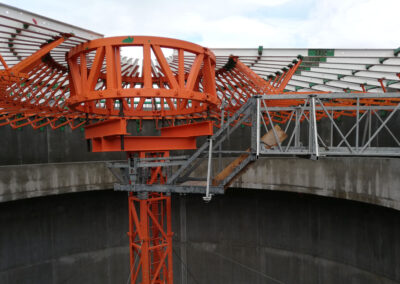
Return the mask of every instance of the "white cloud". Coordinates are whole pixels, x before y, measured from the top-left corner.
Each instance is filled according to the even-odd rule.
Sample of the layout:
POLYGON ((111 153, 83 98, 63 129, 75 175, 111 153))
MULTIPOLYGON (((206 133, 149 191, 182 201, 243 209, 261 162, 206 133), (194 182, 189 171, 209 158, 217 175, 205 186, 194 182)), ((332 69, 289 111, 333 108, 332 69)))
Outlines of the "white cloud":
POLYGON ((306 29, 300 33, 307 39, 308 46, 315 47, 334 47, 359 48, 366 47, 371 48, 388 47, 395 48, 400 45, 400 38, 398 34, 398 11, 400 11, 400 0, 348 0, 332 1, 325 0, 318 1, 310 16, 309 21, 305 23, 306 29))
POLYGON ((267 47, 318 47, 375 48, 379 47, 396 48, 400 45, 398 33, 398 11, 400 11, 400 0, 313 0, 303 1, 298 11, 289 11, 291 7, 298 7, 300 3, 295 0, 232 0, 218 1, 214 0, 188 1, 172 0, 168 1, 158 0, 138 1, 127 0, 113 1, 108 0, 86 1, 71 0, 67 1, 56 1, 50 0, 34 1, 14 0, 8 4, 102 33, 108 36, 123 35, 151 35, 172 37, 190 40, 209 47, 256 47, 260 45, 267 47), (265 11, 278 11, 279 16, 262 16, 265 11))

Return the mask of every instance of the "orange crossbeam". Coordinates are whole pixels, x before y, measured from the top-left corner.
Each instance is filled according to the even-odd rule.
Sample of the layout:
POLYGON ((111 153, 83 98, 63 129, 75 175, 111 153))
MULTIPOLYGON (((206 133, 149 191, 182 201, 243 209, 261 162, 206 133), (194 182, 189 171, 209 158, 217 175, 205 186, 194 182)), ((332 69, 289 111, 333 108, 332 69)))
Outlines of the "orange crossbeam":
POLYGON ((130 133, 127 133, 126 128, 127 124, 126 119, 111 119, 104 121, 93 124, 85 127, 85 139, 101 138, 102 137, 120 135, 127 135, 130 133))
POLYGON ((47 44, 30 56, 16 64, 16 65, 12 67, 13 70, 17 72, 28 72, 31 67, 39 62, 42 57, 48 53, 53 49, 58 46, 62 43, 67 39, 73 35, 71 34, 63 34, 62 36, 52 42, 47 44))
POLYGON ((182 125, 167 127, 161 129, 161 136, 164 137, 188 137, 205 136, 212 135, 213 133, 213 123, 210 121, 203 121, 205 122, 201 122, 195 123, 182 125))
POLYGON ((92 139, 92 152, 111 152, 115 151, 136 152, 144 151, 142 152, 155 152, 171 150, 189 150, 196 149, 196 137, 170 137, 148 136, 108 136, 110 137, 96 138, 92 139))
POLYGON ((85 127, 85 139, 92 139, 92 152, 124 151, 129 152, 142 152, 177 150, 187 150, 196 149, 196 137, 201 136, 213 135, 213 122, 207 121, 189 124, 167 127, 161 129, 161 136, 129 136, 126 130, 127 122, 123 117, 118 119, 111 119, 93 124, 89 126, 85 127))

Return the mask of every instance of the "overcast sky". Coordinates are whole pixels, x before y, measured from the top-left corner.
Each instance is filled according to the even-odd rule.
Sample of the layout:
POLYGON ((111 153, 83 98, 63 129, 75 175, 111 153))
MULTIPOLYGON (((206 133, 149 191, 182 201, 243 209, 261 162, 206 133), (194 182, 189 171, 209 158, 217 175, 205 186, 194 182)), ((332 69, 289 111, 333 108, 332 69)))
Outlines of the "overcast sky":
POLYGON ((400 46, 400 24, 399 20, 400 0, 232 0, 198 0, 194 1, 174 0, 118 0, 114 1, 102 0, 91 1, 87 0, 12 0, 3 3, 104 34, 105 36, 126 35, 148 35, 172 37, 190 41, 209 47, 257 47, 262 44, 265 48, 271 47, 290 48, 300 47, 337 48, 396 48, 400 46))

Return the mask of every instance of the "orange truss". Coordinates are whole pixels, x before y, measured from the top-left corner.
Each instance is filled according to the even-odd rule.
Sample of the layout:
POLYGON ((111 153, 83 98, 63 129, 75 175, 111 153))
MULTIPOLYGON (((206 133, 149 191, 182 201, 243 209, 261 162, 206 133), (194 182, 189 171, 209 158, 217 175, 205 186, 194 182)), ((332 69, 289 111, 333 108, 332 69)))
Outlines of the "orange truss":
POLYGON ((210 106, 219 106, 219 100, 216 94, 215 81, 215 56, 209 49, 184 41, 166 38, 154 37, 136 36, 132 37, 117 37, 93 40, 71 49, 67 56, 70 69, 70 79, 71 95, 67 102, 71 109, 86 113, 110 116, 123 116, 131 118, 142 118, 151 119, 165 117, 181 117, 194 114, 204 114, 210 106), (129 73, 121 65, 121 47, 140 47, 143 57, 143 63, 141 72, 129 73), (170 49, 178 54, 179 60, 179 69, 174 73, 171 69, 162 49, 170 49), (188 72, 185 71, 184 53, 190 53, 195 55, 195 59, 188 72), (143 108, 145 101, 152 102, 152 108, 143 108), (152 53, 154 57, 153 61, 158 63, 156 68, 152 67, 152 53))

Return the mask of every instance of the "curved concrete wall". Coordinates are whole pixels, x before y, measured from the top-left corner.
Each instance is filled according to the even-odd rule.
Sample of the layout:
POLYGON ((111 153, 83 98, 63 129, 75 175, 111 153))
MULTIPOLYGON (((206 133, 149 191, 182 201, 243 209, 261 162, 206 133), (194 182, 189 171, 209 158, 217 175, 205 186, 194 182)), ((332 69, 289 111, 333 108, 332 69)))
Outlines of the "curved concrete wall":
MULTIPOLYGON (((341 157, 339 158, 322 158, 317 161, 295 158, 261 158, 248 167, 247 171, 233 183, 231 187, 298 192, 354 200, 388 207, 400 210, 400 177, 399 173, 400 165, 400 159, 382 158, 357 158, 341 157)), ((38 164, 7 166, 0 166, 0 202, 70 192, 108 189, 113 187, 114 178, 103 162, 79 162, 73 163, 38 164)), ((205 164, 198 169, 204 174, 206 170, 205 164)), ((231 159, 225 158, 223 162, 228 163, 231 159)), ((215 160, 214 169, 218 168, 215 160)))
MULTIPOLYGON (((230 189, 225 196, 218 197, 209 204, 202 203, 199 198, 191 196, 186 200, 187 224, 186 240, 188 265, 192 273, 200 283, 398 283, 400 279, 400 211, 349 201, 294 193, 272 192, 256 190, 230 189)), ((189 274, 189 283, 195 283, 189 274)))
POLYGON ((42 283, 126 283, 127 276, 129 269, 129 251, 127 247, 126 229, 128 225, 127 220, 128 211, 126 205, 125 194, 110 192, 83 193, 67 194, 0 203, 0 275, 0 283, 8 284, 15 283, 42 283))
POLYGON ((321 158, 317 161, 295 158, 261 158, 248 167, 247 171, 239 178, 234 182, 232 186, 244 188, 275 190, 305 193, 353 200, 384 206, 400 210, 400 159, 392 158, 371 158, 349 157, 337 157, 333 158, 321 158))
MULTIPOLYGON (((230 189, 225 196, 216 197, 208 204, 204 203, 199 196, 173 196, 174 264, 174 283, 230 284, 255 283, 398 283, 400 278, 400 211, 362 203, 295 193, 276 192, 256 190, 230 189), (190 272, 185 271, 186 266, 179 260, 184 260, 190 272)), ((8 284, 15 283, 126 283, 129 275, 128 240, 126 233, 128 226, 127 201, 126 193, 107 191, 99 191, 58 195, 0 203, 0 283, 8 284)))
POLYGON ((74 163, 37 164, 0 166, 0 202, 50 195, 55 195, 65 193, 80 191, 101 190, 113 188, 114 178, 103 162, 78 162, 74 163))

